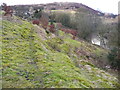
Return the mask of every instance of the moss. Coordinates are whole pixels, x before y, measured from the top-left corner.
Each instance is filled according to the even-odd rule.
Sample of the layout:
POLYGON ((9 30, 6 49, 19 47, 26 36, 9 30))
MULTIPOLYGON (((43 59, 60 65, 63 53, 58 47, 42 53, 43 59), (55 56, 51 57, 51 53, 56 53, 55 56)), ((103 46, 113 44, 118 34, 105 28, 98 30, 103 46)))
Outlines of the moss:
POLYGON ((83 65, 91 65, 89 66, 94 67, 96 66, 91 63, 87 61, 81 61, 80 63, 83 65))
POLYGON ((65 43, 66 44, 61 44, 60 46, 61 52, 65 53, 66 54, 70 53, 71 48, 72 49, 70 45, 65 43))
POLYGON ((75 40, 68 38, 66 38, 64 39, 65 43, 66 43, 75 47, 79 47, 81 44, 81 43, 75 40))
POLYGON ((64 32, 59 30, 59 34, 60 36, 64 36, 66 34, 64 32))
POLYGON ((60 51, 60 49, 59 45, 65 42, 62 42, 64 41, 59 38, 51 38, 53 39, 48 39, 46 42, 52 49, 56 51, 60 51))

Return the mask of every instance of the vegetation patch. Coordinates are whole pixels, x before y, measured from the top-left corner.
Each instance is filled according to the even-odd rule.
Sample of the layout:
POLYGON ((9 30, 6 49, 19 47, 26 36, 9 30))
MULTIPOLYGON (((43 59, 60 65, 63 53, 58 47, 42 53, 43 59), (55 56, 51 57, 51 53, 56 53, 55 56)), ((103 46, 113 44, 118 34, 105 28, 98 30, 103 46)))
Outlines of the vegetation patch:
MULTIPOLYGON (((55 36, 54 38, 48 38, 47 36, 46 40, 41 39, 36 31, 35 26, 28 22, 23 20, 16 17, 12 22, 11 20, 11 22, 7 20, 3 20, 3 24, 2 37, 0 37, 2 41, 2 69, 2 84, 3 88, 38 88, 42 87, 47 88, 106 88, 110 87, 111 88, 118 87, 119 85, 117 78, 111 75, 112 74, 107 74, 106 72, 101 70, 94 65, 90 62, 86 61, 89 59, 85 58, 79 58, 77 54, 76 55, 75 50, 82 50, 79 48, 83 48, 83 51, 89 51, 87 52, 94 55, 92 56, 99 56, 100 53, 104 52, 101 48, 97 49, 97 48, 93 46, 89 47, 89 44, 71 39, 69 34, 64 36, 66 37, 63 38, 55 36), (17 25, 14 21, 15 20, 19 19, 17 25), (79 61, 83 59, 85 60, 81 61, 79 61)), ((85 57, 87 56, 83 54, 79 57, 85 57)), ((60 36, 64 33, 61 31, 60 36)), ((38 31, 42 29, 38 27, 38 31)), ((92 57, 91 56, 92 60, 96 60, 92 57)))

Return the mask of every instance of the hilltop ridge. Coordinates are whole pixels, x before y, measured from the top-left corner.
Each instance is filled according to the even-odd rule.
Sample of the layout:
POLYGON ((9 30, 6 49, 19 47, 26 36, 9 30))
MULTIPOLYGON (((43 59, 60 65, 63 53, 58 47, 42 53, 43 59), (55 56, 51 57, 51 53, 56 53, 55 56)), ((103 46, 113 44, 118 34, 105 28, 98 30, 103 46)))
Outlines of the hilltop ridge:
POLYGON ((38 8, 42 8, 41 7, 45 9, 46 10, 77 10, 79 8, 84 8, 88 10, 93 13, 98 15, 101 16, 109 17, 110 18, 118 16, 116 15, 115 15, 111 13, 112 14, 108 13, 104 13, 100 11, 94 9, 86 5, 81 3, 69 2, 55 2, 53 3, 39 4, 23 5, 12 5, 12 7, 15 11, 20 10, 24 11, 22 12, 26 11, 30 11, 28 10, 32 7, 36 9, 38 8))

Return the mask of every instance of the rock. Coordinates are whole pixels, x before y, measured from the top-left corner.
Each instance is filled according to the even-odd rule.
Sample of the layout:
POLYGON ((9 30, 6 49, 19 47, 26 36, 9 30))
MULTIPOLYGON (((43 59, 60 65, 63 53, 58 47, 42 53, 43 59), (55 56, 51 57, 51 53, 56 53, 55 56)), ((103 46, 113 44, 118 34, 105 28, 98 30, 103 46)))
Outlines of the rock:
POLYGON ((85 65, 85 67, 88 71, 92 71, 91 68, 91 66, 89 65, 85 65))

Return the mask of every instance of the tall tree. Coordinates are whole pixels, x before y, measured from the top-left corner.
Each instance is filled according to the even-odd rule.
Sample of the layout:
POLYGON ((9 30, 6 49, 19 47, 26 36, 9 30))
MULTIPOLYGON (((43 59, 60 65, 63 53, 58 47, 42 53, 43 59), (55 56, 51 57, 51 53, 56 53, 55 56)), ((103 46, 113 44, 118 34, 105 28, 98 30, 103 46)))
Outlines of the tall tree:
POLYGON ((83 9, 83 10, 78 11, 76 14, 76 18, 75 18, 77 26, 77 31, 78 29, 79 34, 78 34, 80 38, 82 38, 88 41, 91 41, 91 37, 93 33, 97 32, 98 27, 101 23, 101 19, 97 17, 94 13, 90 13, 90 12, 83 9))
POLYGON ((66 13, 57 13, 56 17, 55 18, 56 21, 62 23, 62 25, 67 26, 65 27, 69 27, 70 23, 70 15, 69 15, 66 13))

